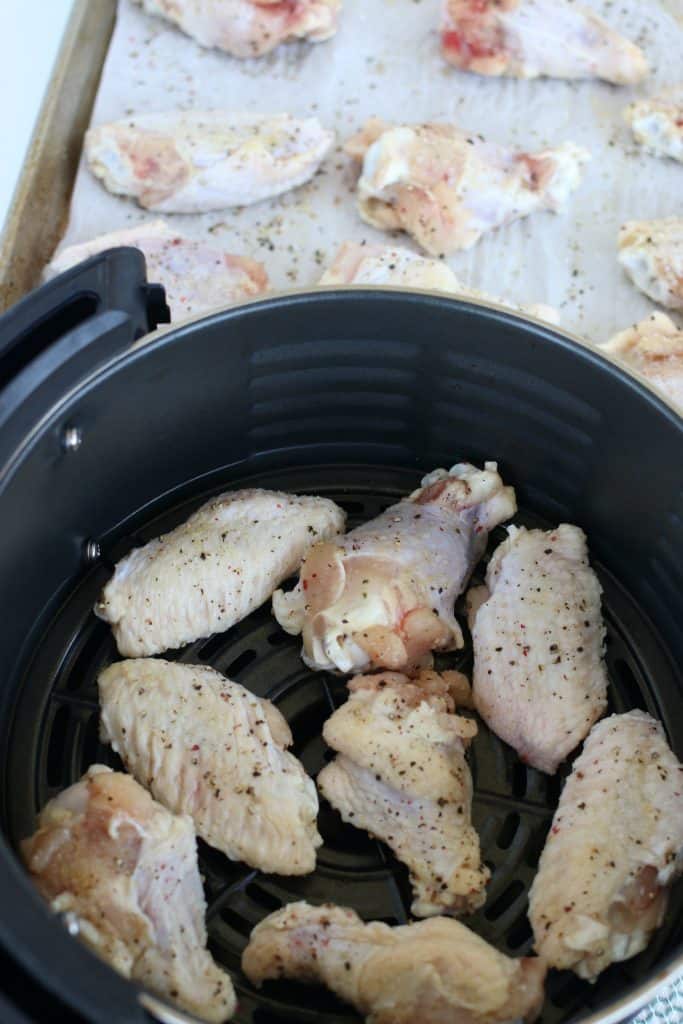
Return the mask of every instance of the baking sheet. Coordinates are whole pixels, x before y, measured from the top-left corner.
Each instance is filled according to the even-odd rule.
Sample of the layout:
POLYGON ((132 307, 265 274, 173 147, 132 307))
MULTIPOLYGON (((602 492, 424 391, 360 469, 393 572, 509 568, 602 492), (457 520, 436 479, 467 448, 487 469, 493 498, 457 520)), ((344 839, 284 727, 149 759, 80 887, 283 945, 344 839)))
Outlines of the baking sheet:
MULTIPOLYGON (((260 60, 241 61, 201 47, 164 21, 146 16, 131 0, 119 0, 119 13, 93 113, 93 125, 137 112, 220 108, 317 116, 337 133, 338 146, 311 184, 277 199, 238 211, 166 217, 182 232, 195 237, 207 232, 228 249, 263 261, 274 290, 313 285, 343 240, 389 242, 391 237, 362 223, 355 209, 353 168, 340 146, 370 116, 409 121, 451 120, 469 132, 532 152, 571 139, 593 153, 584 183, 563 214, 539 213, 488 235, 472 250, 449 257, 448 262, 466 284, 518 302, 546 302, 560 309, 563 327, 598 342, 646 315, 654 305, 627 280, 616 261, 616 236, 621 221, 683 214, 683 166, 638 153, 622 118, 623 109, 634 97, 677 83, 683 58, 683 0, 584 0, 645 50, 653 72, 644 86, 634 89, 593 82, 494 80, 463 73, 446 65, 438 51, 439 0, 345 0, 340 30, 333 40, 320 44, 293 43, 260 60)), ((133 201, 109 195, 80 162, 64 244, 70 244, 156 216, 139 209, 133 201)), ((398 243, 413 247, 405 235, 398 243)))

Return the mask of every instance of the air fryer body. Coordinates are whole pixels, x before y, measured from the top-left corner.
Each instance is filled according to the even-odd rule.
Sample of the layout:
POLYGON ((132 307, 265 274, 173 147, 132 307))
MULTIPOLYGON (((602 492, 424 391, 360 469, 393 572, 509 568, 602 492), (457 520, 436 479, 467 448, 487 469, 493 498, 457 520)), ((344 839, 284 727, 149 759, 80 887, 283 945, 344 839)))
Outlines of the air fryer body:
MULTIPOLYGON (((661 399, 601 356, 562 335, 499 311, 441 297, 384 291, 346 290, 269 299, 215 315, 114 352, 100 349, 94 366, 78 361, 16 392, 0 409, 0 610, 2 813, 5 842, 0 853, 0 940, 18 960, 87 1020, 121 1024, 144 1019, 133 989, 73 942, 49 916, 16 861, 17 842, 34 828, 36 811, 50 796, 79 777, 89 761, 109 756, 97 738, 96 672, 116 654, 106 626, 89 611, 114 562, 127 550, 179 521, 207 495, 248 482, 327 494, 346 504, 352 522, 368 517, 413 486, 424 472, 460 461, 497 461, 503 479, 516 487, 523 522, 575 522, 586 531, 605 592, 612 709, 644 706, 661 718, 677 755, 683 758, 683 635, 683 521, 682 422, 661 399)), ((302 881, 262 879, 202 846, 201 860, 211 906, 209 929, 215 954, 235 972, 250 925, 289 898, 347 901, 365 915, 404 921, 404 877, 367 839, 354 848, 328 813, 320 872, 302 881)), ((474 751, 475 784, 489 795, 474 813, 494 874, 489 901, 474 926, 510 953, 530 949, 524 897, 561 786, 517 765, 496 740, 484 737, 474 751)), ((282 637, 266 606, 228 634, 177 653, 178 658, 208 662, 275 700, 292 723, 299 754, 312 772, 324 761, 320 726, 341 694, 342 682, 308 673, 299 660, 297 640, 282 637)), ((681 957, 683 937, 680 888, 657 938, 643 956, 609 969, 593 989, 569 976, 556 979, 543 1021, 617 1020, 644 998, 681 957)), ((245 983, 238 986, 241 1020, 260 1023, 357 1020, 337 1001, 290 986, 275 987, 259 997, 245 983)))

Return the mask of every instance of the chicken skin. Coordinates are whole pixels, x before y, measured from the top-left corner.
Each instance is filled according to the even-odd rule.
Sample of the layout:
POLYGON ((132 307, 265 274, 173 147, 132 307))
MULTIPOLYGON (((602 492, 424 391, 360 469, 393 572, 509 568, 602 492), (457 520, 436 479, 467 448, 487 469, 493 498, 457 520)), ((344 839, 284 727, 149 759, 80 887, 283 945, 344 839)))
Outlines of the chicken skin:
POLYGON ((683 310, 683 218, 672 217, 657 220, 628 222, 621 228, 619 238, 619 261, 635 285, 657 303, 676 310, 683 310))
POLYGON ((206 948, 205 901, 199 874, 194 829, 188 816, 175 816, 154 801, 132 778, 94 764, 80 781, 49 802, 41 812, 36 833, 22 843, 22 857, 38 889, 54 911, 65 915, 71 929, 99 956, 120 973, 208 1021, 220 1023, 232 1015, 236 1004, 231 978, 216 965, 206 948))
POLYGON ((287 978, 310 983, 321 982, 364 1015, 368 1024, 474 1024, 515 1024, 537 1020, 544 999, 545 964, 538 958, 510 959, 454 919, 438 918, 393 928, 381 922, 364 923, 353 910, 330 905, 315 907, 301 901, 282 908, 256 926, 242 958, 242 968, 249 979, 258 986, 267 979, 287 978))
POLYGON ((134 197, 142 207, 164 213, 201 213, 248 205, 268 199, 300 186, 311 179, 333 144, 333 135, 322 127, 316 118, 296 119, 287 114, 269 116, 218 111, 140 115, 91 128, 86 135, 85 152, 91 170, 111 193, 134 197))
POLYGON ((599 78, 615 84, 633 84, 641 81, 648 73, 647 61, 641 49, 621 36, 592 11, 571 0, 444 0, 441 37, 443 54, 449 62, 464 70, 490 76, 509 76, 528 79, 543 76, 567 79, 599 78))
POLYGON ((131 246, 141 250, 145 258, 149 280, 160 283, 164 286, 173 321, 252 298, 268 290, 268 278, 263 265, 245 257, 234 255, 212 242, 195 240, 177 233, 160 219, 130 228, 101 235, 87 242, 66 247, 57 253, 45 270, 45 278, 50 278, 103 251, 121 246, 131 246))
POLYGON ((469 464, 458 464, 449 471, 439 469, 423 479, 421 487, 370 522, 356 528, 336 542, 315 544, 304 560, 295 589, 287 593, 278 590, 273 597, 273 611, 280 625, 290 634, 303 634, 303 658, 308 667, 351 674, 374 668, 385 668, 398 671, 431 661, 430 652, 452 650, 462 646, 462 633, 454 613, 454 603, 485 549, 488 532, 516 512, 514 489, 504 486, 494 463, 487 463, 482 471, 469 464))
POLYGON ((268 599, 281 582, 297 570, 310 547, 318 541, 332 540, 344 529, 345 515, 334 503, 326 499, 253 489, 226 493, 210 500, 176 529, 131 552, 118 563, 95 608, 95 614, 111 624, 120 654, 129 657, 150 656, 229 629, 268 599))
POLYGON ((683 162, 683 83, 660 95, 637 101, 625 110, 625 118, 630 127, 637 142, 650 154, 683 162))
POLYGON ((400 860, 409 867, 415 896, 411 913, 419 917, 470 912, 483 904, 489 871, 481 862, 479 839, 471 824, 472 778, 465 757, 466 746, 477 730, 474 721, 454 715, 455 706, 446 675, 424 670, 414 681, 396 673, 357 677, 349 683, 350 699, 324 724, 323 739, 340 755, 323 769, 317 780, 320 793, 338 810, 344 820, 386 842, 400 860))
POLYGON ((422 257, 407 249, 346 242, 340 248, 333 262, 320 279, 319 286, 330 286, 351 284, 411 288, 444 292, 467 299, 504 305, 517 312, 541 319, 553 324, 559 324, 560 318, 558 311, 550 306, 538 304, 520 306, 505 299, 492 298, 486 294, 462 284, 447 264, 441 261, 422 257))
POLYGON ((170 21, 203 46, 218 48, 238 58, 260 57, 284 42, 301 39, 317 42, 330 38, 335 32, 342 0, 246 0, 133 0, 141 5, 147 14, 160 16, 170 21))
POLYGON ((524 762, 550 775, 583 738, 606 709, 608 677, 603 657, 605 630, 601 613, 601 587, 589 563, 585 533, 577 527, 564 524, 551 531, 509 527, 509 538, 495 550, 487 569, 486 588, 474 592, 471 630, 474 650, 473 694, 476 709, 494 733, 515 749, 524 762))
POLYGON ((616 335, 601 346, 602 350, 617 357, 628 368, 635 369, 644 376, 670 400, 683 415, 683 331, 665 314, 656 311, 635 326, 616 335))
POLYGON ((297 875, 309 873, 315 868, 316 848, 323 842, 316 829, 318 802, 315 786, 297 759, 287 751, 293 740, 285 719, 270 701, 256 697, 243 687, 210 668, 167 662, 160 659, 139 659, 115 663, 100 674, 98 681, 101 705, 101 736, 121 757, 128 771, 171 811, 190 815, 201 838, 230 857, 270 873, 297 875))
POLYGON ((666 909, 670 887, 683 868, 683 770, 667 743, 661 725, 646 713, 638 710, 608 718, 594 726, 563 790, 529 898, 529 916, 535 936, 535 949, 551 967, 574 970, 581 978, 593 980, 612 963, 628 959, 643 950, 662 921, 666 909))
POLYGON ((441 256, 473 246, 486 233, 539 210, 559 211, 580 184, 584 164, 591 158, 587 151, 570 143, 538 153, 517 152, 470 136, 450 124, 390 125, 372 119, 344 148, 363 165, 356 192, 359 212, 365 222, 383 230, 405 230, 430 256, 441 256))

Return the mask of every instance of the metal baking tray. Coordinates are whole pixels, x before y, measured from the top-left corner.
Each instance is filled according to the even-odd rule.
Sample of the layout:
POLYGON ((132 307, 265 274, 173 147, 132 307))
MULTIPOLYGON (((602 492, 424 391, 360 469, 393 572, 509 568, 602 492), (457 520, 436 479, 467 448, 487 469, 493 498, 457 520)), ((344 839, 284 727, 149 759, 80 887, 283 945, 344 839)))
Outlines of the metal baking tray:
POLYGON ((38 284, 43 268, 50 258, 63 232, 68 216, 71 196, 82 147, 116 18, 116 0, 75 0, 73 8, 41 108, 0 241, 0 313, 38 284))

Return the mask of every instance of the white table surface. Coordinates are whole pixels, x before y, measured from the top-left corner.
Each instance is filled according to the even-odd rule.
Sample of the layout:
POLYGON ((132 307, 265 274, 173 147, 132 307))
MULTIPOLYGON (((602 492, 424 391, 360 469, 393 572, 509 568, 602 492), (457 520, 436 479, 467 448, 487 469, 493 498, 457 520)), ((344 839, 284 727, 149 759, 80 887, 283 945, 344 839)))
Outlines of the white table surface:
POLYGON ((3 126, 0 135, 0 227, 4 222, 21 168, 72 5, 72 0, 0 0, 0 95, 3 99, 3 126))

